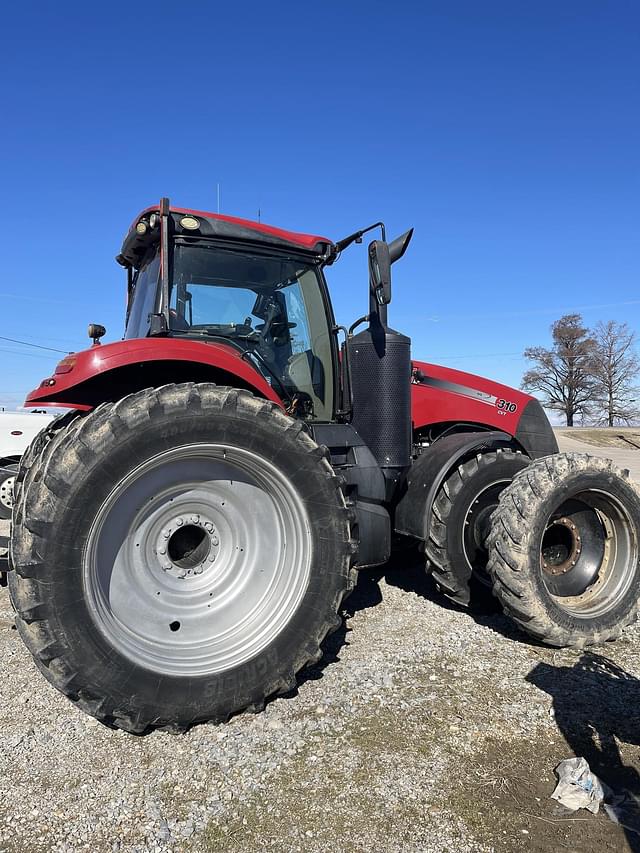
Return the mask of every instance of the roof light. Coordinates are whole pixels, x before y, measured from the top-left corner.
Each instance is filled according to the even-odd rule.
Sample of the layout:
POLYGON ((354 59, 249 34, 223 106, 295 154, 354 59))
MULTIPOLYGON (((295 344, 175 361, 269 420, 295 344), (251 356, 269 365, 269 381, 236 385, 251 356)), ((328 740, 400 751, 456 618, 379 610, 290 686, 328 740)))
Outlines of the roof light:
POLYGON ((154 213, 152 213, 149 220, 150 225, 151 229, 153 229, 159 224, 159 220, 160 218, 158 214, 154 213))
POLYGON ((141 221, 139 222, 138 222, 135 229, 138 234, 143 235, 147 232, 148 226, 146 222, 145 221, 141 221))
POLYGON ((188 230, 197 230, 200 226, 199 220, 194 217, 190 216, 185 216, 180 219, 180 225, 184 228, 188 230))

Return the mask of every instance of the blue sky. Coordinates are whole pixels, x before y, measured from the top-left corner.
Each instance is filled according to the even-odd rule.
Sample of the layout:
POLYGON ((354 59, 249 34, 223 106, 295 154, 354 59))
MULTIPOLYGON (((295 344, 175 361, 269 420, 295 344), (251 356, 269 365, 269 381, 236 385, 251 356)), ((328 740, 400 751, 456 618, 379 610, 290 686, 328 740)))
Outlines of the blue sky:
MULTIPOLYGON (((549 341, 548 325, 564 312, 580 310, 588 324, 612 318, 640 327, 640 6, 635 0, 538 2, 452 0, 448 2, 204 3, 159 3, 26 2, 5 7, 0 41, 3 129, 0 135, 2 268, 0 284, 0 335, 64 350, 85 347, 87 322, 103 322, 110 340, 121 337, 125 277, 113 260, 133 215, 166 194, 179 206, 216 210, 216 185, 221 184, 221 212, 262 220, 280 226, 338 238, 382 217, 391 237, 414 225, 414 243, 395 271, 391 324, 412 336, 414 355, 518 385, 524 368, 523 347, 549 341)), ((12 407, 55 365, 58 355, 0 340, 0 405, 12 407)), ((355 246, 328 272, 338 320, 348 324, 367 309, 365 249, 355 246)))

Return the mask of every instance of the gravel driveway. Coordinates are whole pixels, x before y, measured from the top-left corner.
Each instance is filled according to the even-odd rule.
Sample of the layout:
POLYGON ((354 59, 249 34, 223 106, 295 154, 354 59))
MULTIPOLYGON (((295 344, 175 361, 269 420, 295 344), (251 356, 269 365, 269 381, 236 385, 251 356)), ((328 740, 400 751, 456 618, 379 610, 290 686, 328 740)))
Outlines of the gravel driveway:
POLYGON ((296 694, 271 702, 260 716, 240 715, 223 727, 202 725, 181 736, 158 733, 139 738, 107 729, 81 713, 43 681, 17 636, 6 589, 0 589, 0 760, 0 851, 256 851, 461 851, 640 850, 640 837, 616 827, 604 815, 568 814, 549 797, 554 785, 553 767, 562 759, 580 753, 614 787, 640 788, 640 630, 632 627, 619 642, 584 654, 533 646, 500 615, 473 616, 451 607, 436 592, 411 553, 404 553, 383 573, 365 572, 347 605, 344 627, 327 641, 324 661, 302 677, 296 694))

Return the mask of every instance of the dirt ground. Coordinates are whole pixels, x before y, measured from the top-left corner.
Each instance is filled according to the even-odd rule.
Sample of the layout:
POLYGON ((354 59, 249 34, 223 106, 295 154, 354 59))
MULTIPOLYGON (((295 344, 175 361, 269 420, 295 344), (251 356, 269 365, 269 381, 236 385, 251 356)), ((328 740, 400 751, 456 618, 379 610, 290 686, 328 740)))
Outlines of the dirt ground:
POLYGON ((402 552, 381 572, 363 572, 345 609, 343 627, 326 641, 324 661, 302 675, 295 693, 269 703, 264 714, 238 716, 222 727, 202 725, 181 736, 158 732, 140 739, 105 728, 81 713, 44 681, 18 638, 6 589, 0 589, 0 774, 0 853, 85 850, 135 853, 256 851, 414 851, 460 853, 467 851, 640 851, 640 834, 612 823, 604 814, 569 813, 549 797, 555 785, 554 767, 563 759, 580 754, 611 788, 640 796, 640 627, 634 625, 615 643, 585 652, 549 649, 530 642, 502 614, 462 612, 439 595, 413 552, 402 552))
POLYGON ((635 427, 591 428, 573 427, 575 428, 557 428, 553 431, 557 434, 581 442, 592 447, 609 448, 620 448, 626 450, 640 450, 640 429, 635 427))

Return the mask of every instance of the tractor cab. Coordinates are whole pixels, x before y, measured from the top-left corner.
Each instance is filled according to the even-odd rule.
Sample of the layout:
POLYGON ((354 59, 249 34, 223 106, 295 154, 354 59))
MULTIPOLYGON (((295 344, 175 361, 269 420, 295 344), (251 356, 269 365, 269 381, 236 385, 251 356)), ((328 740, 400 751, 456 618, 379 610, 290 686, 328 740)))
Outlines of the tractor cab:
POLYGON ((334 320, 321 267, 332 244, 326 239, 312 238, 212 214, 172 211, 166 215, 166 247, 162 238, 162 214, 145 212, 133 224, 117 260, 129 270, 129 280, 125 340, 159 336, 222 344, 233 348, 263 376, 294 414, 324 421, 332 420, 335 408, 337 355, 334 320), (166 258, 166 276, 164 272, 163 252, 166 258))

